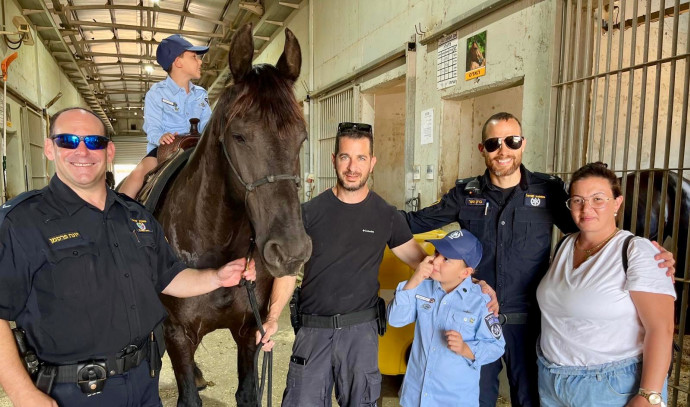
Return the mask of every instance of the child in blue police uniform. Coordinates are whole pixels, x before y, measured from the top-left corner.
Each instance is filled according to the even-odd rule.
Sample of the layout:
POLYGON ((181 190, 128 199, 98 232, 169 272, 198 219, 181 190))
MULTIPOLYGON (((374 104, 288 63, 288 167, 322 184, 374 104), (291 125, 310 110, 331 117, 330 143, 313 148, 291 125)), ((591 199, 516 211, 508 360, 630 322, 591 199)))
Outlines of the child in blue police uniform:
POLYGON ((145 96, 144 117, 143 129, 147 136, 147 155, 136 167, 118 190, 134 199, 143 185, 146 174, 157 166, 157 146, 172 143, 176 135, 188 133, 190 128, 189 118, 199 118, 198 130, 201 133, 210 119, 211 111, 206 90, 199 86, 194 85, 191 81, 201 79, 201 56, 210 49, 205 46, 195 46, 179 35, 175 34, 163 39, 156 50, 158 64, 169 74, 166 79, 153 85, 145 96))
POLYGON ((427 240, 436 247, 436 253, 422 261, 410 279, 399 284, 388 310, 389 325, 399 327, 416 321, 414 340, 401 392, 400 405, 405 406, 479 406, 480 366, 497 360, 504 352, 505 342, 498 318, 487 310, 489 296, 481 293, 481 288, 471 280, 471 276, 481 259, 482 247, 476 237, 466 230, 449 232, 443 239, 427 240))

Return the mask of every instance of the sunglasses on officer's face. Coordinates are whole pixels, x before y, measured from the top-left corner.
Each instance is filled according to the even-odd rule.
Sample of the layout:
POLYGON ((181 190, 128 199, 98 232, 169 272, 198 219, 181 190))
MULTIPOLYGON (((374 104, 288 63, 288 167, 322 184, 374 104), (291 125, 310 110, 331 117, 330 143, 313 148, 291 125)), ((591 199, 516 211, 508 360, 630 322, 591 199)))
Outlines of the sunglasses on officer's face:
POLYGON ((522 145, 524 137, 515 135, 502 138, 491 138, 487 139, 482 143, 486 151, 490 153, 498 150, 503 143, 509 148, 515 150, 519 149, 522 145))
POLYGON ((109 143, 109 138, 99 135, 94 135, 80 136, 67 133, 62 134, 58 134, 51 137, 51 139, 55 141, 56 145, 61 148, 72 149, 77 149, 80 142, 83 141, 86 146, 89 150, 98 150, 105 149, 109 143))

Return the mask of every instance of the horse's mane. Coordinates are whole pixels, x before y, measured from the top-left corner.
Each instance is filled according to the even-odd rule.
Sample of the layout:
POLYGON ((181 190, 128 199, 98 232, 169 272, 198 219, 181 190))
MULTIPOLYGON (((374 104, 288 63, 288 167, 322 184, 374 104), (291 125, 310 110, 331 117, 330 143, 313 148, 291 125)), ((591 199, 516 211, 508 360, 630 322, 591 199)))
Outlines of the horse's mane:
POLYGON ((251 112, 258 114, 266 128, 280 137, 286 134, 291 134, 290 127, 305 123, 304 117, 301 109, 294 95, 291 81, 286 80, 274 66, 267 64, 254 65, 250 72, 245 75, 240 82, 228 87, 219 100, 217 107, 225 116, 226 124, 238 117, 244 117, 251 112))

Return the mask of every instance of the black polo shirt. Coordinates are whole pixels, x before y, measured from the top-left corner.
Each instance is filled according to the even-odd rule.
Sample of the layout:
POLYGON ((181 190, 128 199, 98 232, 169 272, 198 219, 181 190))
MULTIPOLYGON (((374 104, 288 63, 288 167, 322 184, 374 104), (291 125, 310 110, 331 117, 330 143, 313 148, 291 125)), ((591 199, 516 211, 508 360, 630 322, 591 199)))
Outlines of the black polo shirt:
POLYGON ((577 230, 565 202, 569 196, 561 179, 547 174, 533 173, 521 165, 521 182, 511 190, 503 190, 493 185, 487 169, 484 175, 461 180, 436 204, 416 212, 407 212, 406 217, 413 234, 435 229, 455 221, 459 222, 461 227, 471 231, 483 245, 483 255, 474 277, 485 281, 495 290, 503 313, 518 313, 538 310, 535 296, 537 286, 548 268, 550 255, 552 233, 554 224, 567 234, 577 230))
POLYGON ((185 266, 177 258, 165 239, 161 226, 141 205, 108 189, 104 211, 86 203, 55 175, 49 184, 36 195, 15 204, 11 199, 2 207, 8 212, 0 227, 0 319, 15 320, 27 333, 28 342, 35 348, 40 359, 56 364, 74 362, 113 355, 129 344, 141 343, 155 325, 168 315, 157 296, 185 266))

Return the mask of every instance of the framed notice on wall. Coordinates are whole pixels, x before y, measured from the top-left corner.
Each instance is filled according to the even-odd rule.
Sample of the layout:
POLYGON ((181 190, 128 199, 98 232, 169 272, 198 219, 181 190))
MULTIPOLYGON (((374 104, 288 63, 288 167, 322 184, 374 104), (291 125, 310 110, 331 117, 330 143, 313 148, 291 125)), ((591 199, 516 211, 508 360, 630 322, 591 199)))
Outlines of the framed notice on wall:
POLYGON ((466 51, 466 66, 465 81, 470 80, 486 75, 487 36, 487 31, 483 32, 467 38, 466 51))

